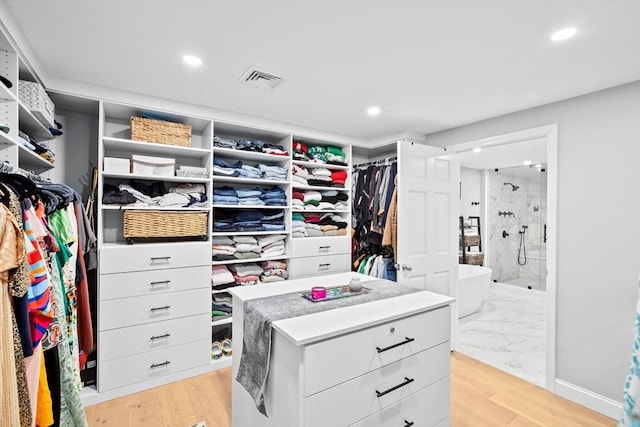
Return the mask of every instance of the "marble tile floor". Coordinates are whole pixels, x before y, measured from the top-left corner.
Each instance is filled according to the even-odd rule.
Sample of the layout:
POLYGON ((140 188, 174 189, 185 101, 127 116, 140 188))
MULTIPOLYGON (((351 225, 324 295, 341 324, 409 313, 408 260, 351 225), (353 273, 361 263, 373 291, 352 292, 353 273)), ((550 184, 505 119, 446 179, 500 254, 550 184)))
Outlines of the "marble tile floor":
POLYGON ((545 293, 501 283, 492 283, 489 288, 488 299, 484 302, 479 311, 459 320, 458 327, 457 351, 535 384, 544 387, 546 347, 546 320, 545 293))

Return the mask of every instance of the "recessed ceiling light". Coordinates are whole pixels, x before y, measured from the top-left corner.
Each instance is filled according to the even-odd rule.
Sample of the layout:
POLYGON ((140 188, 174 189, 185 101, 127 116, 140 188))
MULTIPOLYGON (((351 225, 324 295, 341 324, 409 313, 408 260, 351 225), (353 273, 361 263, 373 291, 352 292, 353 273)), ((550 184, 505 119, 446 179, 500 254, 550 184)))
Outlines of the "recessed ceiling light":
POLYGON ((536 164, 535 167, 539 169, 543 168, 542 167, 542 165, 540 164, 536 164))
POLYGON ((566 40, 572 37, 577 33, 577 29, 574 27, 569 27, 557 31, 552 34, 551 36, 551 40, 554 41, 561 41, 566 40))
POLYGON ((187 64, 193 66, 199 66, 202 64, 202 60, 198 57, 190 55, 187 55, 183 56, 183 61, 187 64))
POLYGON ((373 116, 380 114, 381 110, 380 107, 376 106, 372 106, 367 109, 367 114, 373 116))
POLYGON ((472 150, 474 153, 478 153, 482 151, 482 148, 478 147, 477 147, 472 150))
POLYGON ((528 160, 524 160, 526 161, 523 161, 523 165, 528 166, 532 165, 532 161, 528 160))

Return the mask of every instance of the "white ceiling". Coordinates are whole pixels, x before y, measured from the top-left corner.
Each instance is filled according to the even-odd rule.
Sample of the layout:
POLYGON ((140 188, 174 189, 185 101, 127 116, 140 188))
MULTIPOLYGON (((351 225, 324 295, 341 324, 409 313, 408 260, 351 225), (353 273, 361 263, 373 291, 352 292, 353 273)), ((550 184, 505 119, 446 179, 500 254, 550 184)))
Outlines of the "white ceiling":
POLYGON ((373 142, 408 131, 425 134, 540 105, 640 79, 640 0, 530 1, 460 1, 456 0, 412 1, 339 1, 91 0, 4 0, 12 17, 48 76, 115 88, 225 110, 334 133, 373 142), (237 80, 251 65, 286 78, 273 92, 239 84, 237 80), (548 39, 553 31, 569 26, 578 27, 577 37, 556 45, 548 39), (189 53, 201 56, 204 64, 196 70, 183 65, 181 56, 189 53), (382 107, 382 115, 368 118, 364 110, 373 103, 382 107))

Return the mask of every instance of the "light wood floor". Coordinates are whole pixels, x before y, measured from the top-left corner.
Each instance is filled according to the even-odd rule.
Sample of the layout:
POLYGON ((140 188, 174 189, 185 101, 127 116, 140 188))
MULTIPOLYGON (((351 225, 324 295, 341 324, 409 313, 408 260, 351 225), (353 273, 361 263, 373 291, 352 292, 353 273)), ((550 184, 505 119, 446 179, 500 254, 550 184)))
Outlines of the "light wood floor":
MULTIPOLYGON (((615 421, 553 394, 541 388, 454 351, 451 360, 451 426, 456 427, 470 426, 481 427, 573 426, 580 427, 615 426, 615 421)), ((231 368, 218 371, 88 407, 86 413, 90 426, 112 427, 189 427, 200 421, 205 421, 208 427, 231 427, 231 368)))

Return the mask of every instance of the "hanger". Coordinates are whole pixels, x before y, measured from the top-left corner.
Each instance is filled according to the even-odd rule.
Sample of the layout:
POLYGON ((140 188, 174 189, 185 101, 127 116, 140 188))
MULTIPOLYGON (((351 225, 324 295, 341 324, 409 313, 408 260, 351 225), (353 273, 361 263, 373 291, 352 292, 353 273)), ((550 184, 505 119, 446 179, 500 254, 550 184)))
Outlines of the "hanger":
POLYGON ((37 190, 36 185, 28 178, 22 175, 13 173, 8 174, 0 173, 0 181, 6 185, 10 186, 14 191, 20 200, 27 198, 35 197, 37 190))

